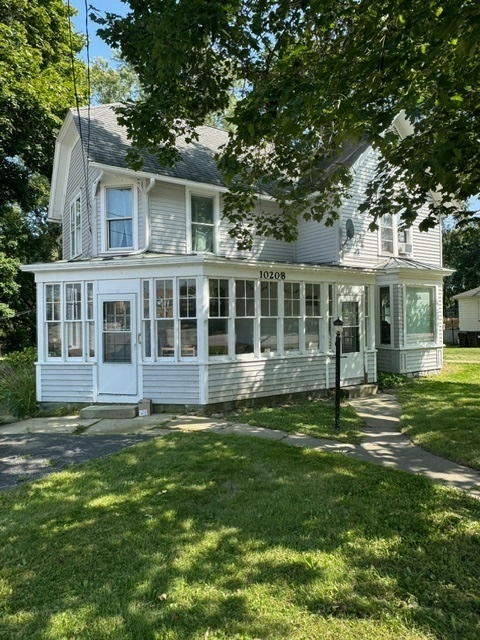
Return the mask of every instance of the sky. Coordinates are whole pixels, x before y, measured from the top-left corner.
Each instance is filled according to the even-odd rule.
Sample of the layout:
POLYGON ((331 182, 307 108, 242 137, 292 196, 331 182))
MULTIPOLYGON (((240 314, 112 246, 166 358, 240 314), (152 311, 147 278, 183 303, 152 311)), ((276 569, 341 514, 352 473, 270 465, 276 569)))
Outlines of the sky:
MULTIPOLYGON (((121 15, 127 13, 129 6, 120 0, 70 0, 70 5, 78 10, 78 15, 73 18, 74 27, 77 32, 86 34, 86 6, 92 5, 101 12, 107 11, 121 15)), ((90 61, 97 57, 101 57, 109 60, 112 56, 112 50, 96 34, 97 25, 89 19, 88 22, 88 30, 90 42, 90 61)), ((82 55, 86 59, 86 51, 84 48, 82 55)))

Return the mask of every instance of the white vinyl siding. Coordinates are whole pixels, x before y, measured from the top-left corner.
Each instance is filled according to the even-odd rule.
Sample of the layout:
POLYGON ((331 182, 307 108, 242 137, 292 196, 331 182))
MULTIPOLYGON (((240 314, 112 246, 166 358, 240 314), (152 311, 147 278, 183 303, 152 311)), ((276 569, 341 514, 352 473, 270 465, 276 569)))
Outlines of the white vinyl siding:
POLYGON ((480 331, 480 301, 478 297, 458 299, 459 307, 459 327, 460 331, 480 331))
POLYGON ((166 404, 195 405, 200 403, 200 374, 198 365, 187 365, 183 363, 179 364, 172 365, 148 364, 143 366, 143 393, 144 397, 149 398, 155 403, 166 404))
POLYGON ((212 403, 254 398, 325 389, 326 385, 326 357, 292 357, 272 360, 248 360, 208 365, 208 402, 212 403))
POLYGON ((149 194, 150 217, 151 249, 160 253, 179 254, 186 254, 186 217, 185 188, 181 186, 162 183, 154 188, 149 194))
POLYGON ((55 402, 90 403, 93 399, 93 366, 89 364, 65 364, 52 365, 46 364, 37 365, 41 371, 39 376, 40 382, 39 396, 42 402, 55 402))

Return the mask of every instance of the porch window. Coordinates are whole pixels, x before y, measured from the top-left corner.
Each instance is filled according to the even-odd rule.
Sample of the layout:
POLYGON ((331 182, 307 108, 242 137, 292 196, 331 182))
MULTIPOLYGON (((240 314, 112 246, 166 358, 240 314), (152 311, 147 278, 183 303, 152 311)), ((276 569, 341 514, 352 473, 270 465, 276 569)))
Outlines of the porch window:
POLYGON ((254 330, 255 308, 255 284, 253 280, 235 280, 235 355, 254 354, 254 330))
POLYGON ((61 358, 62 354, 62 334, 61 311, 61 284, 47 284, 45 287, 45 312, 46 328, 47 356, 53 358, 61 358))
POLYGON ((191 194, 190 199, 191 225, 192 252, 208 252, 213 253, 215 250, 215 215, 214 198, 191 194))
POLYGON ((407 344, 429 341, 434 341, 435 308, 434 303, 434 289, 431 287, 412 287, 406 286, 406 303, 405 307, 406 317, 407 344))
POLYGON ((89 281, 86 285, 86 289, 87 301, 86 312, 87 346, 87 359, 93 359, 95 356, 95 333, 94 310, 94 304, 93 283, 89 281))
MULTIPOLYGON (((175 332, 174 309, 174 292, 173 279, 155 280, 155 312, 156 322, 157 356, 160 358, 175 357, 175 332)), ((188 286, 184 284, 186 291, 186 295, 188 295, 188 286)))
POLYGON ((208 282, 209 286, 209 309, 208 332, 208 350, 209 356, 221 356, 228 355, 229 331, 229 281, 226 279, 210 278, 208 282))
POLYGON ((182 278, 178 280, 179 296, 180 339, 180 353, 181 357, 196 357, 198 353, 197 323, 196 300, 196 280, 193 278, 182 278))
POLYGON ((70 283, 65 285, 65 323, 67 350, 67 358, 81 358, 83 354, 82 341, 82 288, 81 283, 70 283))
POLYGON ((391 345, 391 308, 390 287, 380 287, 379 292, 380 314, 380 343, 384 345, 391 345))
POLYGON ((278 282, 262 281, 260 287, 260 299, 261 307, 260 312, 261 316, 260 321, 260 352, 266 354, 276 354, 278 349, 278 282))
POLYGON ((306 350, 320 350, 320 333, 321 309, 321 284, 305 283, 305 346, 306 350))
POLYGON ((80 254, 82 250, 82 226, 81 203, 81 198, 79 194, 70 206, 70 258, 74 258, 80 254))
POLYGON ((131 186, 121 188, 106 188, 106 213, 107 235, 107 249, 120 249, 133 248, 133 195, 131 186))
POLYGON ((142 298, 143 302, 142 307, 142 324, 143 328, 142 345, 143 359, 150 360, 152 356, 152 326, 150 304, 151 300, 150 285, 150 281, 144 280, 142 284, 142 298))
POLYGON ((300 293, 301 287, 300 283, 288 282, 284 282, 284 348, 285 352, 294 351, 298 352, 300 348, 300 293))

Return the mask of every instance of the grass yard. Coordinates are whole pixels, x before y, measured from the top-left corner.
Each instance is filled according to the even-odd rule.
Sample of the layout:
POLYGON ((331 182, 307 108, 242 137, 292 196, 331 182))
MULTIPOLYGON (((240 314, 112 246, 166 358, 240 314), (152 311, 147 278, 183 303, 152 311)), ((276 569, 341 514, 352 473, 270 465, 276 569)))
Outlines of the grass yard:
POLYGON ((247 424, 255 426, 282 430, 289 433, 301 433, 320 438, 328 438, 334 440, 356 444, 361 440, 363 422, 352 408, 342 403, 341 409, 340 432, 336 432, 334 428, 334 403, 330 400, 317 399, 300 403, 293 402, 285 404, 243 409, 227 415, 228 420, 247 424))
POLYGON ((445 350, 445 363, 441 374, 410 381, 397 389, 395 393, 402 405, 402 427, 404 432, 413 442, 434 453, 476 469, 480 469, 480 349, 449 348, 445 350))
POLYGON ((476 640, 480 635, 480 503, 466 495, 431 484, 426 479, 354 461, 347 457, 287 447, 279 443, 232 436, 172 434, 0 495, 0 637, 4 640, 317 640, 476 640))

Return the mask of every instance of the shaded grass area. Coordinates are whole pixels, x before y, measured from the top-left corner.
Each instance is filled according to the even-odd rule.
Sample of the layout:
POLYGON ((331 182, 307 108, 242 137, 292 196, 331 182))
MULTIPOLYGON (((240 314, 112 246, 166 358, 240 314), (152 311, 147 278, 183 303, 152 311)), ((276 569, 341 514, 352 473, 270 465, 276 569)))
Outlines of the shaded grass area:
POLYGON ((480 363, 446 363, 441 374, 411 381, 396 390, 396 394, 402 406, 402 430, 413 442, 436 454, 480 470, 480 363))
POLYGON ((281 405, 242 409, 226 416, 229 421, 239 422, 255 426, 282 430, 289 433, 301 433, 320 438, 324 438, 356 444, 361 442, 363 422, 357 415, 353 408, 342 403, 341 408, 340 432, 336 432, 334 428, 334 404, 332 400, 315 399, 310 401, 286 403, 281 405))
POLYGON ((433 484, 426 479, 350 460, 346 456, 325 454, 247 438, 173 434, 0 495, 0 637, 5 640, 82 638, 92 640, 205 640, 291 640, 431 640, 435 638, 477 640, 480 630, 480 503, 465 495, 433 484))

